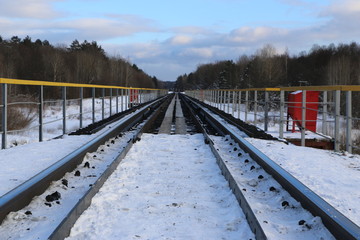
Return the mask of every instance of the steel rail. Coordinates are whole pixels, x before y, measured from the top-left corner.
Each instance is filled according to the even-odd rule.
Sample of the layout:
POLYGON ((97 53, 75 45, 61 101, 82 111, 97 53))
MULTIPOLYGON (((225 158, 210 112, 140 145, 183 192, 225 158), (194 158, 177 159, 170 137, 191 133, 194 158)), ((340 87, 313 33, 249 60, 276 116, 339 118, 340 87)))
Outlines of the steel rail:
POLYGON ((352 240, 360 239, 360 227, 358 226, 341 213, 319 196, 281 167, 239 135, 237 132, 223 125, 204 109, 205 108, 186 95, 186 99, 192 102, 192 103, 196 109, 195 111, 201 114, 206 121, 215 128, 219 129, 233 138, 245 152, 246 152, 267 172, 274 177, 283 188, 293 197, 300 202, 302 206, 313 214, 313 215, 321 217, 322 221, 326 227, 337 239, 352 240))
MULTIPOLYGON (((196 99, 192 98, 192 101, 194 101, 198 104, 206 107, 210 110, 216 114, 218 114, 222 118, 229 123, 233 125, 242 131, 247 135, 250 137, 256 137, 253 132, 248 130, 232 120, 232 119, 225 115, 224 112, 218 109, 208 105, 196 99)), ((272 136, 272 140, 276 140, 281 142, 285 142, 283 140, 273 137, 272 136)), ((254 125, 258 131, 262 131, 262 130, 255 126, 254 125)), ((202 112, 200 114, 204 115, 202 112)))
POLYGON ((166 96, 156 101, 143 107, 142 109, 130 116, 126 116, 120 120, 113 126, 85 144, 81 147, 69 154, 22 184, 0 197, 0 223, 4 220, 9 212, 19 210, 28 205, 31 201, 33 197, 42 194, 47 189, 51 182, 59 179, 65 175, 65 173, 69 172, 76 168, 78 164, 82 163, 83 158, 87 152, 92 152, 94 151, 107 140, 117 135, 121 132, 129 130, 133 126, 147 117, 166 99, 166 96))
MULTIPOLYGON (((109 177, 115 170, 120 163, 125 157, 128 152, 137 139, 139 139, 143 132, 144 132, 152 125, 154 120, 158 115, 160 111, 161 106, 166 105, 169 99, 170 98, 162 98, 165 100, 160 102, 158 101, 153 105, 151 107, 147 107, 148 111, 151 108, 156 109, 155 111, 147 112, 149 116, 146 118, 146 123, 133 134, 132 141, 129 141, 127 145, 122 150, 114 160, 84 195, 76 204, 67 215, 54 231, 48 238, 50 240, 61 240, 69 236, 71 229, 77 220, 84 211, 89 207, 91 203, 91 199, 93 198, 109 177)), ((132 125, 127 126, 128 130, 134 125, 140 122, 145 117, 142 117, 135 120, 132 125)))
MULTIPOLYGON (((214 146, 214 144, 209 135, 204 127, 204 122, 208 122, 206 118, 203 122, 197 114, 199 109, 198 108, 194 109, 184 97, 180 95, 183 102, 188 109, 192 118, 197 126, 203 134, 205 138, 205 142, 209 144, 210 148, 216 159, 219 167, 223 175, 228 182, 230 188, 233 192, 238 202, 244 213, 248 223, 257 240, 266 240, 267 238, 259 222, 251 208, 250 205, 241 191, 239 186, 229 170, 226 165, 219 153, 214 146)), ((221 134, 225 136, 227 133, 226 129, 220 125, 216 124, 211 124, 213 128, 214 128, 221 134)))

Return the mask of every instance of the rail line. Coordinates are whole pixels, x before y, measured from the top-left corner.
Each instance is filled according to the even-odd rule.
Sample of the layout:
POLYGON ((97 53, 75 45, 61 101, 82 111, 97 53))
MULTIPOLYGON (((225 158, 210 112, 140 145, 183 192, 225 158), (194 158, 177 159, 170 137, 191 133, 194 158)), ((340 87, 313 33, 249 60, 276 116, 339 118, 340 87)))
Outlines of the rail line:
MULTIPOLYGON (((192 116, 198 118, 200 127, 204 121, 216 129, 224 135, 230 135, 233 140, 248 154, 285 189, 293 197, 300 202, 302 206, 311 212, 314 216, 320 216, 324 224, 331 233, 338 239, 360 239, 360 227, 355 224, 303 184, 282 168, 248 142, 235 131, 231 128, 223 124, 212 115, 201 105, 192 99, 183 96, 184 101, 187 102, 188 107, 194 109, 192 116), (198 116, 195 116, 195 111, 198 116)), ((235 180, 226 166, 225 162, 219 154, 205 128, 201 127, 205 136, 218 160, 218 164, 222 171, 245 213, 248 217, 248 221, 253 231, 256 235, 257 239, 266 239, 266 235, 262 229, 256 217, 241 191, 235 180)))
POLYGON ((78 149, 58 161, 49 167, 27 181, 0 197, 0 223, 4 220, 8 213, 19 210, 29 204, 34 197, 43 193, 49 186, 52 182, 62 178, 67 172, 71 172, 80 164, 87 153, 96 151, 96 149, 109 139, 116 137, 120 133, 127 131, 136 125, 145 120, 143 126, 137 130, 124 148, 119 154, 115 161, 113 161, 96 182, 78 203, 50 237, 50 239, 62 239, 68 235, 70 228, 77 218, 80 213, 86 209, 90 202, 92 197, 98 190, 107 178, 121 161, 131 146, 147 128, 151 125, 153 120, 157 115, 161 105, 168 104, 169 96, 157 100, 126 116, 125 116, 112 127, 107 130, 78 149))
MULTIPOLYGON (((175 108, 181 105, 185 115, 191 117, 191 121, 187 118, 187 123, 195 124, 198 131, 204 133, 205 143, 209 145, 221 170, 245 215, 251 230, 257 239, 268 239, 267 232, 262 220, 259 220, 258 213, 253 209, 253 205, 244 192, 244 188, 239 184, 238 176, 234 175, 234 167, 229 164, 221 145, 216 141, 223 141, 214 138, 214 135, 229 136, 226 140, 239 147, 238 154, 246 155, 254 161, 270 175, 295 199, 300 202, 302 206, 315 216, 319 216, 327 229, 338 239, 360 239, 360 228, 309 189, 245 140, 237 130, 222 121, 203 105, 189 97, 179 94, 180 101, 171 94, 144 106, 134 113, 124 117, 116 123, 112 128, 105 131, 100 135, 82 147, 57 162, 15 189, 9 192, 0 198, 0 222, 4 220, 9 212, 21 209, 27 205, 33 197, 44 192, 53 181, 60 179, 68 172, 72 171, 81 163, 88 152, 93 152, 102 144, 109 139, 113 138, 130 129, 134 129, 129 140, 112 163, 106 169, 66 216, 49 237, 49 239, 63 239, 68 236, 72 227, 83 211, 91 204, 91 200, 103 185, 106 180, 115 170, 137 139, 145 132, 154 132, 165 131, 166 127, 160 125, 162 119, 167 118, 166 122, 172 126, 167 128, 170 134, 180 133, 185 134, 186 130, 169 129, 175 127, 191 129, 187 132, 194 133, 193 127, 186 126, 184 119, 177 119, 175 108), (164 112, 169 105, 174 108, 164 112)), ((256 129, 245 132, 247 135, 254 136, 253 133, 256 129)), ((228 119, 236 128, 242 128, 237 124, 228 119)), ((259 138, 264 138, 262 132, 259 138)))

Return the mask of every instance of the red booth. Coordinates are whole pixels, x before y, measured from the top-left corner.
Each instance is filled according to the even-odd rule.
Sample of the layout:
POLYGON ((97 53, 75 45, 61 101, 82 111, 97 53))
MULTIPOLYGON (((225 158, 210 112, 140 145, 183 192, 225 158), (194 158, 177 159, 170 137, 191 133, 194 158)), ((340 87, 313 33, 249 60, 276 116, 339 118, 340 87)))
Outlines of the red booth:
MULTIPOLYGON (((288 98, 288 102, 287 125, 287 130, 289 130, 288 127, 289 117, 291 117, 293 121, 292 132, 295 132, 295 124, 301 129, 302 111, 302 91, 297 91, 289 94, 288 98)), ((318 113, 319 91, 306 91, 306 113, 305 120, 306 118, 305 128, 311 131, 316 132, 316 122, 318 113)))
POLYGON ((132 107, 138 105, 139 101, 139 93, 137 89, 130 89, 129 98, 129 107, 132 107))

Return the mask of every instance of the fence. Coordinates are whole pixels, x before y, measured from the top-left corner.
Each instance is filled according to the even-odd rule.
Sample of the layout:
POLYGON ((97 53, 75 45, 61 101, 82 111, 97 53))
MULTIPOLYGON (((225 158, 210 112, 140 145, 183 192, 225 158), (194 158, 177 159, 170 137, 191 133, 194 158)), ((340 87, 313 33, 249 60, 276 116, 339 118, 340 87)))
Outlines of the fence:
MULTIPOLYGON (((67 124, 67 119, 72 118, 79 118, 78 128, 82 128, 84 124, 83 119, 85 114, 91 115, 92 124, 99 119, 95 114, 101 115, 101 120, 107 117, 126 110, 136 105, 150 101, 167 94, 167 90, 161 89, 131 88, 112 86, 65 83, 56 82, 34 81, 11 79, 0 78, 1 90, 1 101, 0 110, 1 118, 1 143, 2 149, 7 148, 7 135, 15 133, 29 131, 38 127, 38 139, 40 142, 44 140, 43 133, 43 127, 47 124, 51 124, 55 122, 61 122, 62 126, 62 134, 68 133, 67 124), (29 105, 36 106, 37 112, 38 123, 29 128, 8 130, 8 122, 17 120, 8 115, 9 108, 20 107, 25 105, 29 105), (23 100, 10 102, 8 101, 11 94, 11 87, 22 86, 33 91, 33 96, 32 100, 24 101, 23 100), (57 119, 51 120, 44 122, 44 106, 60 106, 62 109, 62 117, 57 119), (49 89, 48 92, 50 96, 44 99, 47 88, 56 88, 59 93, 60 97, 52 96, 54 89, 49 89), (91 102, 91 108, 84 112, 84 101, 91 102), (75 105, 78 111, 72 114, 68 114, 67 110, 75 105), (68 99, 69 91, 71 89, 72 95, 77 94, 78 98, 68 99), (101 110, 95 107, 101 103, 101 110), (108 116, 105 115, 107 110, 108 116)), ((12 98, 16 99, 16 95, 12 98)))
POLYGON ((273 131, 282 139, 287 132, 283 129, 294 119, 289 119, 289 108, 298 108, 301 113, 301 117, 298 128, 301 134, 301 145, 305 147, 306 139, 306 135, 311 135, 306 127, 307 122, 311 121, 316 121, 318 125, 314 134, 333 141, 335 151, 345 150, 351 153, 355 150, 360 153, 360 109, 357 104, 360 104, 360 86, 309 86, 305 87, 258 88, 248 89, 223 89, 186 91, 186 94, 230 114, 235 117, 261 128, 265 131, 271 132, 268 127, 271 126, 273 131), (313 102, 319 106, 316 118, 315 120, 307 120, 306 115, 308 111, 317 111, 307 106, 306 96, 308 91, 319 91, 319 101, 313 102), (303 97, 300 101, 292 102, 289 101, 289 95, 295 91, 299 91, 303 97))

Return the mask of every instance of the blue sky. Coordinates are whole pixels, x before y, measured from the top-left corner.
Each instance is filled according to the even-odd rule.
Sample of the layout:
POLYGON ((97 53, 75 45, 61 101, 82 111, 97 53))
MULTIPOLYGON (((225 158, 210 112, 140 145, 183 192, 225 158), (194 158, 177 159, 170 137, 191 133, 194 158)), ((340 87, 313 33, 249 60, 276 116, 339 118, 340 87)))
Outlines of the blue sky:
POLYGON ((0 34, 4 39, 16 35, 22 38, 28 35, 34 39, 49 40, 53 45, 62 44, 69 45, 74 39, 96 41, 103 47, 110 56, 120 56, 136 64, 149 74, 165 81, 174 81, 180 75, 194 71, 199 64, 231 59, 236 61, 243 54, 251 55, 267 44, 272 44, 280 54, 286 49, 292 54, 308 50, 315 44, 323 45, 343 43, 359 42, 360 34, 360 0, 184 0, 180 1, 150 0, 28 0, 0 0, 0 34))

